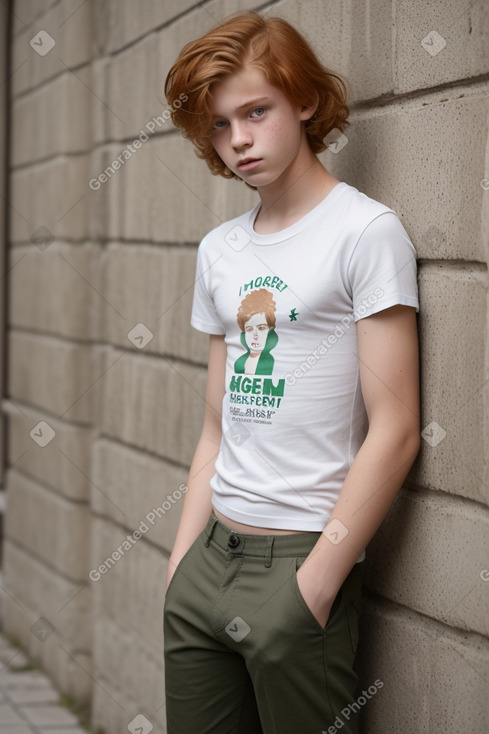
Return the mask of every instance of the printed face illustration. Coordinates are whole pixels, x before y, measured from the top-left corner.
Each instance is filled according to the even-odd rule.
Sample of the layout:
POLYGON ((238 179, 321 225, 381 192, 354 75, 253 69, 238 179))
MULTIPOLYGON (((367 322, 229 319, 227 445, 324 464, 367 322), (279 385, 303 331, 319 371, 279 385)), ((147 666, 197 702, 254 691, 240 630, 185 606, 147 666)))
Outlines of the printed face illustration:
POLYGON ((237 321, 240 331, 240 343, 247 351, 236 359, 234 367, 237 374, 273 374, 274 358, 270 353, 277 343, 278 337, 275 331, 276 320, 275 316, 276 306, 272 293, 264 288, 250 291, 240 303, 237 315, 237 321))
POLYGON ((250 356, 254 357, 263 351, 266 343, 269 327, 266 320, 265 313, 255 313, 249 320, 245 322, 244 329, 246 342, 250 350, 250 356))

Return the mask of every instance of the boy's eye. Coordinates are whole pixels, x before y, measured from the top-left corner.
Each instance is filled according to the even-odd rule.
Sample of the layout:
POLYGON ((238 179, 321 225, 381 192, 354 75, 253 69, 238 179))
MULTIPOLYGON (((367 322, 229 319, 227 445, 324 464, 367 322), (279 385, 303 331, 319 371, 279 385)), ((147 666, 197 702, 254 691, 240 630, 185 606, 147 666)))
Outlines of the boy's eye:
POLYGON ((251 117, 255 117, 255 118, 263 116, 265 113, 265 108, 263 107, 258 107, 260 108, 256 108, 251 114, 251 117))

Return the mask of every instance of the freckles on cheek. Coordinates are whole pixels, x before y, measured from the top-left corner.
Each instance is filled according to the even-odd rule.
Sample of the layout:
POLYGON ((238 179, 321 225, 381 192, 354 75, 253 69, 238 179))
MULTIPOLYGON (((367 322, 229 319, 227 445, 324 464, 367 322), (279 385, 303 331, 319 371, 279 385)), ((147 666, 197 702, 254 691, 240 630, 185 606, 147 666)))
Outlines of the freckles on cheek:
POLYGON ((271 143, 281 144, 292 141, 294 137, 294 131, 286 126, 278 122, 271 127, 268 132, 268 137, 271 143))
POLYGON ((276 142, 280 140, 281 136, 281 130, 280 125, 273 125, 264 130, 263 131, 259 141, 268 147, 273 146, 276 142))

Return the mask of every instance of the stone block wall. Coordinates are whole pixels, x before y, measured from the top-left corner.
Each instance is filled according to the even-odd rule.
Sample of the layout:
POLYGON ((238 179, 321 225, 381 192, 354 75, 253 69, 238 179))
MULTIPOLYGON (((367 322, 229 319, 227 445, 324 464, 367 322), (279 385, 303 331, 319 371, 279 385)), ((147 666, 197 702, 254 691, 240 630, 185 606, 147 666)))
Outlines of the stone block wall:
POLYGON ((14 0, 11 10, 10 188, 7 356, 8 391, 1 403, 8 437, 5 483, 7 490, 3 570, 2 625, 49 673, 63 692, 92 706, 94 726, 109 734, 121 734, 136 715, 144 715, 157 731, 165 732, 162 612, 166 566, 178 523, 182 489, 201 427, 206 375, 207 338, 189 326, 197 242, 210 228, 253 206, 257 195, 237 182, 213 177, 166 119, 163 80, 180 47, 231 13, 249 8, 286 18, 307 36, 324 62, 349 79, 351 114, 346 145, 320 155, 333 174, 395 209, 418 250, 421 309, 419 322, 422 351, 423 439, 420 455, 384 524, 369 547, 360 664, 363 688, 382 682, 376 693, 360 703, 363 734, 486 733, 489 729, 489 538, 487 284, 489 248, 489 5, 483 0, 412 1, 292 0, 259 3, 254 0, 143 0, 14 0))

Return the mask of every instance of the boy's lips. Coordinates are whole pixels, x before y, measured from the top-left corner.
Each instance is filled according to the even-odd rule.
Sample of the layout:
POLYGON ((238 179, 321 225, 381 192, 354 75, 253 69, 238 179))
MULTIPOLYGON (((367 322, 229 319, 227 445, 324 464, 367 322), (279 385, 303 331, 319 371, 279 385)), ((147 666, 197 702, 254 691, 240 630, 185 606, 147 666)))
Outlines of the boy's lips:
POLYGON ((252 158, 248 157, 250 158, 245 158, 238 162, 238 168, 241 170, 248 170, 255 167, 257 165, 261 162, 261 159, 257 158, 252 158))

